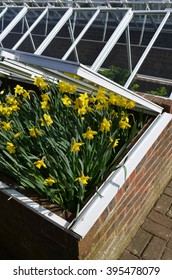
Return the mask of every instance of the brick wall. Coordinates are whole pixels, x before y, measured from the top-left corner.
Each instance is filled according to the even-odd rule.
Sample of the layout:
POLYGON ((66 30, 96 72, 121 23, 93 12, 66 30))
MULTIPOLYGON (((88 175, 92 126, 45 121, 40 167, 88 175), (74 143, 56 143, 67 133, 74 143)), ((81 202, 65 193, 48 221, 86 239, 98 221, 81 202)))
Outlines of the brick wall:
POLYGON ((15 259, 27 259, 25 260, 34 259, 58 259, 56 260, 77 259, 78 257, 78 240, 81 238, 77 234, 65 229, 59 225, 50 221, 32 209, 31 211, 27 206, 23 206, 23 203, 19 203, 16 199, 9 199, 9 195, 7 195, 2 191, 0 191, 0 243, 10 255, 15 259))

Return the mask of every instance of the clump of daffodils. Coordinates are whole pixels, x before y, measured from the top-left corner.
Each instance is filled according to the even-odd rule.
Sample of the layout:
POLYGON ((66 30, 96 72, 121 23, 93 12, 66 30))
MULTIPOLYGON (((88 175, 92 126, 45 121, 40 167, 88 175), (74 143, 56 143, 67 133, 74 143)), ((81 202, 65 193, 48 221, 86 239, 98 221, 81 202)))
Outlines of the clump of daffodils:
POLYGON ((85 199, 95 190, 97 185, 114 165, 116 161, 135 134, 137 134, 140 124, 139 119, 135 120, 133 111, 131 111, 135 106, 134 102, 100 87, 93 95, 89 92, 77 92, 77 86, 61 81, 56 85, 49 84, 46 80, 41 77, 36 77, 33 82, 37 89, 36 91, 24 89, 21 85, 17 85, 9 92, 1 95, 0 108, 0 146, 1 166, 20 182, 21 186, 25 188, 30 188, 47 197, 52 201, 59 204, 63 209, 72 211, 74 212, 81 207, 85 199))

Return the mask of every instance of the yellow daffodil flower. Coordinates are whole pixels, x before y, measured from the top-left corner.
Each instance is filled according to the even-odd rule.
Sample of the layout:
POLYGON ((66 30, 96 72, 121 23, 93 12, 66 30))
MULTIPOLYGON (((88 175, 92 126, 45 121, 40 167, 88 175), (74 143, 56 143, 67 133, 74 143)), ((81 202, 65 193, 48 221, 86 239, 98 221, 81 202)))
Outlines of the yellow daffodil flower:
POLYGON ((110 143, 112 144, 113 142, 112 148, 116 148, 114 147, 118 146, 120 138, 119 140, 119 138, 114 140, 111 138, 110 139, 110 143))
POLYGON ((48 177, 48 178, 44 180, 44 183, 48 185, 49 186, 51 186, 57 181, 51 177, 48 177))
POLYGON ((28 91, 24 90, 23 94, 22 94, 25 99, 30 99, 30 93, 28 91))
POLYGON ((14 96, 7 96, 6 99, 5 99, 8 104, 13 105, 18 105, 18 102, 14 96))
POLYGON ((94 138, 94 135, 98 134, 96 133, 98 132, 91 130, 89 127, 87 131, 87 132, 82 134, 83 137, 89 139, 90 140, 94 138))
POLYGON ((29 131, 30 136, 35 137, 37 137, 37 135, 40 136, 42 136, 42 134, 40 130, 34 127, 32 128, 30 128, 29 131))
POLYGON ((45 164, 43 159, 37 161, 35 161, 34 164, 39 170, 41 167, 47 168, 46 164, 45 164))
POLYGON ((14 138, 18 138, 21 134, 23 132, 17 132, 19 133, 15 133, 13 136, 14 138))
POLYGON ((101 111, 103 110, 103 105, 101 103, 97 103, 95 106, 96 110, 101 111))
POLYGON ((58 84, 60 92, 62 93, 69 92, 67 93, 72 93, 72 94, 76 92, 77 87, 74 85, 72 85, 66 82, 62 81, 61 80, 58 84))
POLYGON ((11 105, 9 108, 9 109, 11 112, 14 111, 20 110, 20 109, 17 104, 15 105, 11 105))
POLYGON ((63 95, 65 96, 61 99, 63 104, 67 107, 71 105, 72 101, 67 95, 63 95))
POLYGON ((12 108, 11 110, 12 105, 11 107, 5 106, 2 108, 2 112, 1 113, 6 116, 10 116, 12 112, 12 108))
POLYGON ((24 89, 22 86, 18 85, 16 85, 16 87, 14 89, 15 94, 21 95, 22 93, 23 95, 24 89))
POLYGON ((42 77, 35 77, 34 80, 34 85, 36 85, 36 86, 41 88, 43 90, 47 90, 49 86, 44 80, 42 77))
POLYGON ((121 120, 119 122, 119 127, 122 129, 127 129, 131 127, 131 126, 128 122, 121 120))
POLYGON ((50 101, 50 96, 46 93, 47 94, 42 94, 41 96, 42 100, 47 102, 50 101))
POLYGON ((111 123, 111 122, 104 117, 104 118, 101 124, 100 125, 100 131, 105 132, 106 132, 110 131, 111 123))
POLYGON ((2 121, 1 124, 2 124, 2 128, 7 131, 12 129, 10 122, 8 122, 2 121))
POLYGON ((16 151, 16 149, 13 143, 11 142, 7 142, 6 146, 6 150, 11 154, 15 153, 16 151))
POLYGON ((79 181, 80 182, 84 185, 88 184, 88 182, 87 181, 92 178, 88 177, 90 176, 86 176, 82 173, 80 177, 76 178, 75 181, 79 181))
POLYGON ((74 152, 78 152, 79 151, 81 146, 85 144, 82 142, 78 142, 74 141, 71 147, 71 151, 74 152))
POLYGON ((128 99, 126 106, 127 109, 133 109, 135 106, 135 101, 129 100, 128 99))
POLYGON ((49 110, 50 108, 50 106, 47 101, 42 101, 41 104, 41 108, 44 110, 49 110))
POLYGON ((78 115, 84 115, 88 112, 87 111, 86 107, 82 106, 84 107, 78 108, 78 115))
POLYGON ((44 114, 43 116, 43 120, 41 117, 40 121, 41 119, 41 126, 45 126, 45 121, 48 127, 49 126, 53 123, 53 122, 52 118, 50 118, 52 117, 46 114, 44 114))

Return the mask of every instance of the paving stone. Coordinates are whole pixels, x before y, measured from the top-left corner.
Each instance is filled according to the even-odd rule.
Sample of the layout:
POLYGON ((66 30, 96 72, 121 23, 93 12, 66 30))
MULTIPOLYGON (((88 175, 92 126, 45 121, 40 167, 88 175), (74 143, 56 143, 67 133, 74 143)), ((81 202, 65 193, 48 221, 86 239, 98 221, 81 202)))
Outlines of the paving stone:
POLYGON ((164 191, 164 195, 165 194, 169 196, 172 197, 172 187, 169 187, 167 186, 164 191))
POLYGON ((160 198, 158 200, 154 208, 157 211, 163 214, 166 214, 170 208, 172 203, 172 198, 164 194, 162 194, 160 198))
POLYGON ((172 219, 169 217, 165 216, 161 213, 154 210, 152 210, 148 216, 149 219, 155 222, 168 228, 172 229, 172 219))
POLYGON ((164 251, 162 258, 162 260, 172 260, 172 249, 166 248, 164 251))
POLYGON ((135 255, 140 256, 152 237, 153 236, 149 233, 141 229, 139 229, 135 236, 134 236, 132 240, 127 248, 127 250, 131 252, 131 253, 135 255))
POLYGON ((172 239, 171 237, 168 243, 167 242, 167 247, 171 249, 172 249, 172 239))
POLYGON ((168 184, 167 186, 172 188, 172 179, 168 184))
POLYGON ((167 216, 171 218, 172 218, 172 205, 167 213, 167 216))
POLYGON ((138 260, 139 258, 129 252, 130 251, 125 250, 121 256, 120 256, 119 260, 138 260))
POLYGON ((152 221, 148 219, 145 219, 147 220, 143 223, 142 228, 144 230, 156 236, 166 240, 168 241, 171 236, 172 238, 172 230, 163 226, 152 221))
POLYGON ((155 236, 154 236, 143 253, 142 255, 142 259, 147 260, 160 260, 163 252, 164 252, 165 247, 166 245, 166 241, 155 236))

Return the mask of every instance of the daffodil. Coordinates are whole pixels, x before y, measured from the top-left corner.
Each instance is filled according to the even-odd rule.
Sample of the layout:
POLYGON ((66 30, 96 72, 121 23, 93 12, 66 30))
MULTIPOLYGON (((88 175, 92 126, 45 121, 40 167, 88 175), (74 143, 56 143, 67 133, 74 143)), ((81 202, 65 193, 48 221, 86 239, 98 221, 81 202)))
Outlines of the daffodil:
POLYGON ((82 106, 84 107, 78 108, 78 115, 84 115, 88 112, 87 111, 86 107, 82 106))
POLYGON ((127 109, 133 109, 135 106, 135 101, 131 100, 128 100, 126 106, 127 109))
POLYGON ((103 105, 102 104, 98 102, 95 106, 96 110, 101 111, 103 110, 103 105))
POLYGON ((62 93, 69 92, 67 93, 72 93, 72 94, 76 92, 77 87, 74 85, 72 85, 64 81, 60 81, 58 84, 60 92, 62 93))
POLYGON ((102 123, 100 125, 100 131, 105 132, 106 132, 110 131, 111 123, 111 122, 104 117, 102 123))
POLYGON ((20 137, 20 136, 22 132, 18 132, 14 134, 13 137, 16 138, 20 137))
POLYGON ((10 116, 12 112, 12 108, 11 110, 12 105, 11 107, 5 106, 3 108, 2 106, 2 110, 1 113, 6 116, 10 116))
POLYGON ((30 99, 30 93, 28 91, 24 90, 23 94, 22 94, 25 99, 30 99))
POLYGON ((36 85, 36 86, 41 88, 43 90, 47 90, 49 86, 44 80, 42 77, 35 77, 34 80, 34 85, 36 85))
POLYGON ((109 103, 112 103, 110 104, 115 105, 117 101, 117 97, 112 91, 109 95, 109 103))
POLYGON ((84 133, 81 135, 85 138, 86 138, 90 140, 94 138, 94 137, 97 133, 98 132, 94 131, 89 128, 88 128, 86 133, 84 133))
POLYGON ((75 181, 79 181, 80 182, 84 185, 88 184, 88 182, 87 181, 92 178, 88 177, 90 176, 86 176, 82 173, 80 177, 76 178, 75 181))
POLYGON ((131 126, 128 122, 121 120, 119 122, 119 127, 122 129, 127 129, 131 127, 131 126))
POLYGON ((43 136, 42 135, 41 131, 37 128, 33 127, 34 128, 30 128, 29 131, 30 136, 35 137, 36 139, 37 135, 39 136, 43 136))
POLYGON ((96 95, 96 100, 102 103, 106 103, 107 102, 107 98, 105 94, 105 91, 103 90, 99 90, 96 95))
POLYGON ((48 127, 49 126, 53 123, 53 121, 50 115, 44 114, 43 116, 43 120, 41 117, 40 121, 41 119, 41 126, 45 126, 45 122, 46 123, 48 127))
POLYGON ((65 96, 61 99, 63 104, 67 107, 71 105, 72 101, 67 95, 63 95, 65 96))
POLYGON ((41 167, 47 168, 46 164, 45 164, 43 159, 37 161, 35 161, 34 164, 39 170, 41 167))
POLYGON ((7 131, 12 129, 10 122, 8 122, 2 121, 1 124, 2 124, 2 128, 7 131))
POLYGON ((41 104, 41 108, 44 110, 49 110, 50 108, 50 106, 47 101, 42 101, 41 104))
POLYGON ((48 177, 48 178, 44 180, 44 183, 48 185, 49 186, 51 186, 57 181, 51 177, 48 177))
POLYGON ((18 105, 19 104, 15 97, 13 96, 8 95, 7 97, 6 95, 6 99, 5 99, 8 104, 13 105, 18 105))
POLYGON ((11 154, 12 154, 16 152, 16 149, 13 143, 11 142, 7 142, 6 145, 6 150, 11 154))
POLYGON ((71 151, 74 152, 78 152, 79 151, 81 146, 85 144, 82 142, 78 142, 74 141, 71 147, 71 151))
POLYGON ((112 148, 116 148, 114 147, 118 146, 120 138, 119 140, 119 138, 114 140, 111 138, 110 137, 110 142, 112 145, 112 148), (112 144, 112 143, 113 143, 114 144, 112 144))
POLYGON ((20 110, 20 106, 19 108, 17 104, 14 104, 10 106, 9 109, 10 112, 20 110))
POLYGON ((16 87, 14 89, 15 94, 21 95, 22 93, 23 95, 24 89, 22 86, 18 85, 16 85, 16 87))
POLYGON ((47 102, 50 101, 50 96, 46 93, 41 95, 42 100, 47 102))

